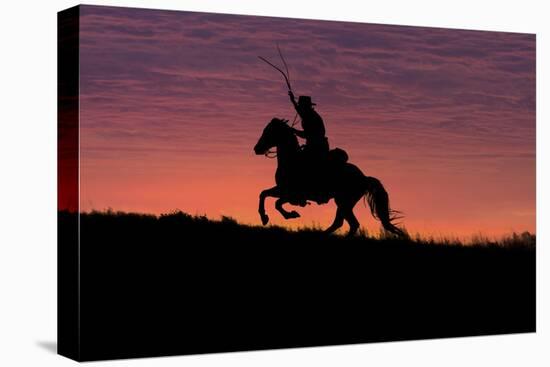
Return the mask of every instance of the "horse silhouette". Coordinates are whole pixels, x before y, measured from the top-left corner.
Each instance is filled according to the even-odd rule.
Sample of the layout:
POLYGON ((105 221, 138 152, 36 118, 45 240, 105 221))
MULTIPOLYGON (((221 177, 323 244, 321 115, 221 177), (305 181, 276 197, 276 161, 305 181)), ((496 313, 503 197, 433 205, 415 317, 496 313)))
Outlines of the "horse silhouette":
POLYGON ((403 231, 395 226, 396 212, 389 207, 389 195, 379 180, 373 177, 365 176, 357 166, 346 161, 326 165, 325 182, 308 182, 308 171, 304 166, 301 148, 292 128, 287 124, 287 120, 273 118, 264 129, 262 134, 254 148, 254 152, 258 155, 267 154, 271 148, 276 147, 278 166, 275 175, 276 186, 262 191, 259 197, 259 213, 264 226, 269 222, 269 218, 265 211, 265 200, 268 196, 277 198, 275 207, 285 219, 301 217, 298 212, 285 210, 283 205, 287 203, 303 207, 308 204, 308 200, 316 200, 315 188, 322 185, 330 198, 334 198, 337 208, 335 218, 332 225, 324 231, 330 234, 344 225, 344 219, 349 225, 349 236, 354 235, 359 227, 359 222, 353 212, 354 207, 363 196, 371 209, 372 216, 380 221, 384 229, 394 234, 401 236, 405 235, 403 231))

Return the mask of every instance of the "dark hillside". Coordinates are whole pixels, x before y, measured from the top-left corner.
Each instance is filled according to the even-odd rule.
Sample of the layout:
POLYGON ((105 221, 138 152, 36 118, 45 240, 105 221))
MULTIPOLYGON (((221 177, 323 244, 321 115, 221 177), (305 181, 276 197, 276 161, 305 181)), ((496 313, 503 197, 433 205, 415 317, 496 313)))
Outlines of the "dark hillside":
MULTIPOLYGON (((328 236, 316 231, 289 232, 280 228, 264 228, 243 226, 231 220, 213 221, 180 213, 159 217, 133 214, 91 213, 80 216, 81 352, 84 360, 175 354, 214 352, 477 335, 535 332, 535 246, 467 246, 431 244, 390 239, 382 240, 328 236)), ((60 222, 74 219, 75 214, 59 213, 60 222)), ((60 233, 60 246, 76 246, 60 233)))

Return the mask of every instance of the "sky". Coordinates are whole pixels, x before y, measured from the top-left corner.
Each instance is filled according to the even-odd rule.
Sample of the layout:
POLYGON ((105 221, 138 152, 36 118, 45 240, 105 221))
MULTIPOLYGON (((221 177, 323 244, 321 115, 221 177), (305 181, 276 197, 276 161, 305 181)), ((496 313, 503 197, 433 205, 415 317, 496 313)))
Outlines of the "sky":
MULTIPOLYGON (((276 45, 280 46, 288 64, 292 86, 297 95, 310 95, 324 120, 331 147, 342 147, 365 174, 380 179, 389 193, 392 207, 404 213, 403 225, 411 232, 426 235, 468 236, 474 234, 497 236, 528 230, 535 233, 535 35, 523 34, 263 17, 105 7, 82 6, 80 28, 80 211, 112 209, 160 214, 176 210, 218 218, 223 214, 248 224, 260 224, 257 208, 259 191, 274 186, 275 160, 253 154, 253 148, 266 124, 274 117, 293 119, 295 113, 288 99, 286 84, 280 74, 257 58, 261 55, 280 65, 276 45)), ((286 222, 275 210, 272 198, 265 204, 272 223, 291 227, 312 226, 328 227, 334 218, 335 204, 298 208, 303 217, 286 222)), ((366 230, 377 233, 380 227, 361 202, 356 206, 355 213, 366 230)))

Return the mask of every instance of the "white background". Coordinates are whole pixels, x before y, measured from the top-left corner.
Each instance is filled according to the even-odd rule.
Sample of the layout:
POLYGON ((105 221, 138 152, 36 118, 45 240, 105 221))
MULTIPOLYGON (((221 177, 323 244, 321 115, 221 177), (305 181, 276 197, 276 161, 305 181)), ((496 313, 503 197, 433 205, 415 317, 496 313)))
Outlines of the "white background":
MULTIPOLYGON (((73 1, 11 1, 2 4, 0 28, 0 91, 0 301, 0 366, 62 366, 76 363, 54 354, 56 338, 56 12, 77 4, 73 1)), ((538 295, 537 334, 464 338, 411 342, 382 343, 346 346, 235 353, 98 362, 102 366, 177 366, 279 366, 283 365, 410 366, 548 366, 550 354, 550 328, 548 314, 548 270, 543 267, 549 260, 545 248, 550 238, 549 231, 541 224, 548 220, 549 194, 541 189, 548 186, 548 143, 548 104, 549 72, 550 27, 544 1, 468 1, 379 0, 375 2, 352 0, 327 1, 285 0, 230 1, 215 0, 159 1, 91 1, 96 4, 324 19, 489 30, 537 33, 537 289, 538 295)))

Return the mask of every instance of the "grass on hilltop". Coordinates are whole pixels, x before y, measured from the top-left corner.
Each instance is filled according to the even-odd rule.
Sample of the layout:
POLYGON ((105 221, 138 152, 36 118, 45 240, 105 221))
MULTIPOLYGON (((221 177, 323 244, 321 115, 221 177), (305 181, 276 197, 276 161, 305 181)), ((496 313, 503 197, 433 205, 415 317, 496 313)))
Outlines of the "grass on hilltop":
POLYGON ((418 234, 409 234, 405 227, 400 227, 406 234, 407 238, 399 238, 388 232, 381 230, 377 233, 360 230, 358 234, 350 238, 345 236, 345 232, 326 235, 320 227, 303 227, 292 229, 281 226, 273 225, 264 226, 239 223, 236 219, 229 216, 223 216, 219 219, 211 219, 204 215, 192 215, 179 210, 159 215, 140 213, 132 213, 109 209, 102 211, 94 210, 80 215, 90 219, 116 220, 131 221, 137 223, 151 223, 155 222, 179 226, 183 229, 192 226, 198 230, 212 231, 217 230, 226 233, 232 233, 239 232, 256 236, 269 236, 284 239, 291 237, 298 238, 305 240, 324 239, 328 238, 332 240, 368 244, 381 244, 388 243, 404 245, 445 246, 460 247, 464 246, 473 247, 492 247, 515 248, 534 249, 536 245, 536 235, 526 231, 521 233, 513 233, 496 239, 485 236, 481 234, 473 235, 470 240, 464 240, 457 237, 447 236, 425 236, 418 234))

